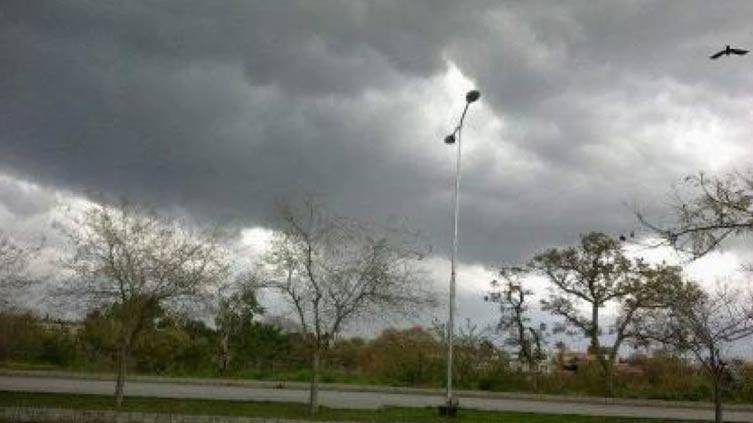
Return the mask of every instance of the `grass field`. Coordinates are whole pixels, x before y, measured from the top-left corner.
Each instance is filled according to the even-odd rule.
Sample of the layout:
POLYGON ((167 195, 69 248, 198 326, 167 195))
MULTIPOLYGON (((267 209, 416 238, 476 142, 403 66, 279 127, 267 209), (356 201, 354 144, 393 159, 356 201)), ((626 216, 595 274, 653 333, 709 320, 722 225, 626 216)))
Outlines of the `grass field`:
MULTIPOLYGON (((306 405, 287 403, 242 402, 213 400, 185 400, 132 397, 126 399, 123 410, 141 412, 204 415, 269 417, 313 420, 307 415, 306 405)), ((354 410, 323 408, 314 420, 385 423, 427 423, 447 420, 438 416, 436 410, 431 408, 405 408, 391 407, 378 410, 354 410)), ((553 423, 558 422, 581 423, 637 423, 644 422, 661 423, 669 420, 616 418, 554 415, 543 415, 524 413, 491 412, 470 410, 461 410, 459 418, 448 420, 465 423, 553 423)), ((23 406, 89 410, 113 409, 113 398, 108 396, 0 392, 0 406, 7 407, 23 406)))

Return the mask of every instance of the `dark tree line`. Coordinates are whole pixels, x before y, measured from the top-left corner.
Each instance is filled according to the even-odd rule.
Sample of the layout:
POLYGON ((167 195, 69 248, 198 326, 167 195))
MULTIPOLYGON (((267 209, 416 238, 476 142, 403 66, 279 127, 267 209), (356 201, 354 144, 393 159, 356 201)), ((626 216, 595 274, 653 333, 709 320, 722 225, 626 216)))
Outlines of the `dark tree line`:
MULTIPOLYGON (((93 205, 58 227, 68 239, 72 254, 60 263, 67 276, 62 294, 84 300, 89 314, 80 326, 55 333, 47 327, 53 323, 4 310, 0 336, 0 354, 5 361, 18 359, 20 351, 33 352, 34 360, 61 365, 108 362, 118 371, 114 397, 120 405, 127 372, 237 374, 255 369, 296 380, 303 374, 311 383, 311 413, 318 409, 318 381, 344 371, 347 379, 364 378, 381 383, 435 386, 442 383, 443 333, 419 328, 403 331, 386 331, 374 340, 342 339, 342 332, 357 321, 414 312, 435 303, 418 264, 424 250, 409 233, 330 214, 313 201, 278 209, 279 227, 268 254, 255 260, 259 267, 233 274, 226 242, 217 231, 205 230, 130 203, 93 205), (285 331, 274 325, 259 323, 264 310, 257 300, 259 290, 273 290, 288 300, 296 328, 285 331), (211 304, 214 325, 190 317, 191 306, 211 304), (38 334, 37 342, 24 333, 38 334)), ((683 357, 691 356, 709 378, 717 411, 717 421, 721 421, 723 392, 731 386, 726 347, 753 334, 753 308, 749 292, 725 285, 711 291, 685 278, 680 267, 649 263, 626 252, 624 240, 596 232, 584 234, 577 245, 544 249, 524 266, 502 268, 486 299, 496 305, 501 316, 496 328, 515 357, 469 324, 458 340, 457 379, 461 386, 496 389, 509 382, 529 390, 527 374, 538 372, 542 364, 558 360, 548 354, 547 338, 565 332, 586 338, 596 365, 591 369, 607 392, 614 394, 614 370, 624 346, 658 349, 693 368, 683 357), (531 290, 525 287, 525 279, 533 275, 546 279, 551 290, 540 302, 540 310, 557 318, 558 324, 551 329, 532 318, 531 290), (617 310, 616 316, 605 320, 607 308, 617 310)), ((702 174, 686 179, 674 198, 673 217, 668 225, 656 224, 640 213, 637 217, 667 244, 695 259, 721 247, 726 240, 753 232, 753 177, 740 173, 713 179, 702 174)), ((35 250, 0 234, 0 298, 13 298, 10 292, 30 283, 27 266, 35 250)), ((550 371, 533 390, 551 390, 571 383, 550 371)))
MULTIPOLYGON (((154 320, 150 321, 135 341, 128 372, 174 376, 246 378, 279 381, 308 381, 310 377, 310 352, 301 334, 281 327, 271 319, 257 315, 252 323, 231 335, 229 342, 232 358, 228 367, 223 369, 222 333, 217 328, 183 315, 161 310, 154 320)), ((373 339, 339 338, 333 342, 323 362, 320 377, 322 382, 329 382, 442 388, 444 380, 444 345, 441 333, 434 328, 415 327, 407 329, 387 329, 373 339)), ((57 323, 27 314, 0 313, 0 359, 6 366, 10 363, 84 371, 108 372, 116 368, 118 345, 116 333, 110 327, 114 324, 107 309, 90 312, 82 324, 57 323)), ((555 353, 542 362, 551 368, 534 376, 514 365, 515 357, 493 339, 493 335, 465 323, 458 331, 456 381, 459 388, 499 391, 516 391, 546 393, 580 393, 586 395, 603 394, 600 364, 583 362, 577 372, 563 371, 555 353)), ((640 371, 639 376, 615 371, 615 394, 636 397, 695 400, 713 400, 713 385, 704 372, 677 349, 662 349, 651 355, 635 355, 624 358, 631 368, 640 371)), ((753 365, 726 359, 726 376, 722 379, 724 395, 728 400, 753 401, 753 365)))

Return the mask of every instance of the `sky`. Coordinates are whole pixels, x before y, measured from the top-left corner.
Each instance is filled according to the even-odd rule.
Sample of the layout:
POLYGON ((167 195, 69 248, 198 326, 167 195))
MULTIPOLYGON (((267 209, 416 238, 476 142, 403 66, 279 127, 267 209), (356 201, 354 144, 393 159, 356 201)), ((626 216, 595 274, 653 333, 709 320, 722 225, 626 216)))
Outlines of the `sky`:
MULTIPOLYGON (((440 289, 446 289, 455 151, 441 142, 459 117, 467 89, 480 89, 482 98, 471 106, 464 131, 460 231, 459 315, 482 321, 493 319, 493 310, 481 301, 495 266, 522 263, 544 248, 575 243, 581 233, 596 230, 616 234, 642 230, 633 213, 636 209, 662 220, 670 191, 684 176, 702 171, 717 174, 748 168, 753 120, 753 56, 707 59, 726 44, 753 48, 752 2, 662 1, 389 1, 191 1, 43 1, 5 0, 0 7, 0 226, 22 238, 34 238, 67 201, 82 201, 92 194, 131 198, 237 230, 240 241, 259 245, 275 227, 273 204, 315 193, 336 214, 383 222, 402 222, 427 234, 433 247, 432 272, 440 289)), ((693 276, 709 281, 732 276, 748 255, 745 248, 732 246, 688 267, 693 276)))

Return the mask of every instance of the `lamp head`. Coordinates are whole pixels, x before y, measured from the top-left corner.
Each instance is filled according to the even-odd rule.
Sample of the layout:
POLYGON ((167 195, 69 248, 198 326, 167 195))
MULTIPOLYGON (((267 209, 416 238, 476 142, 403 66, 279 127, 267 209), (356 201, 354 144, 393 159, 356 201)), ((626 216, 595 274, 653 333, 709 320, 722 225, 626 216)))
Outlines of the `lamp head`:
POLYGON ((467 103, 471 103, 477 101, 480 97, 480 92, 477 90, 472 90, 466 93, 466 101, 467 103))
POLYGON ((449 145, 454 144, 456 140, 454 134, 450 134, 445 137, 444 142, 449 145))

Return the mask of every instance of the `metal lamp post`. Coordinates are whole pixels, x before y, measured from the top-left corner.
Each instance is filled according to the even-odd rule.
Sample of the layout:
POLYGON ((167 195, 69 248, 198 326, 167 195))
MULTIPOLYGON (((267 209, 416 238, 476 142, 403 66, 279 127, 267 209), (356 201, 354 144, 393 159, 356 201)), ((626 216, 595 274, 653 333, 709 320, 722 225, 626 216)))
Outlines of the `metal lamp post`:
POLYGON ((461 166, 461 134, 465 117, 469 108, 470 104, 476 101, 480 98, 480 92, 476 90, 470 90, 465 97, 466 103, 462 114, 457 125, 451 133, 445 137, 444 142, 449 145, 457 143, 457 149, 455 183, 454 195, 453 199, 454 205, 452 250, 451 253, 451 267, 449 297, 449 309, 447 335, 447 379, 446 402, 442 409, 443 414, 453 416, 457 413, 458 401, 454 398, 452 385, 453 379, 453 357, 454 335, 454 319, 456 308, 455 294, 456 276, 456 265, 458 245, 459 194, 460 188, 461 166))

